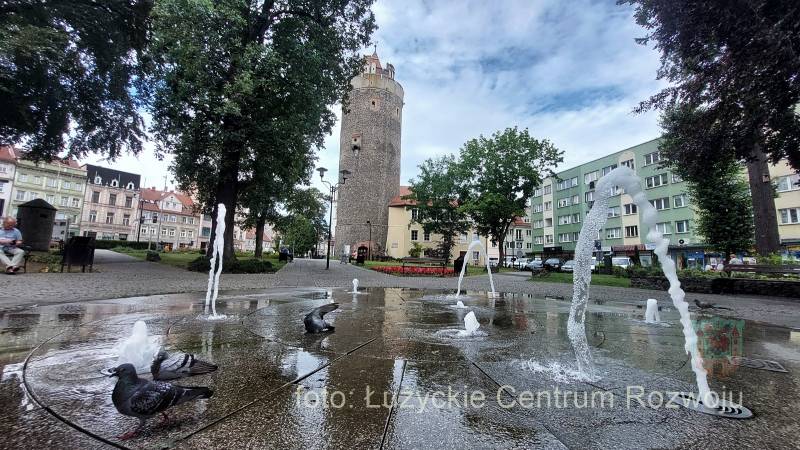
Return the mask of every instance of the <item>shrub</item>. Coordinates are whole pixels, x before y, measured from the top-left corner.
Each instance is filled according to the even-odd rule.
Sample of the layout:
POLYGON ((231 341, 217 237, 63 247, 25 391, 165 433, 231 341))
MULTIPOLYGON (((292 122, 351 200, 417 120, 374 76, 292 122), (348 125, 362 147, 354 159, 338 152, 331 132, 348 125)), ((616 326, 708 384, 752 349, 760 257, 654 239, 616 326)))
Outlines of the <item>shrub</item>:
MULTIPOLYGON (((275 268, 270 261, 254 259, 239 260, 223 265, 223 273, 271 273, 275 272, 275 268)), ((203 272, 207 272, 211 269, 210 262, 210 258, 202 256, 188 263, 187 267, 189 271, 203 272)))
POLYGON ((161 258, 158 252, 150 250, 151 251, 147 251, 146 255, 146 259, 147 261, 156 262, 161 260, 161 258))
POLYGON ((148 249, 148 242, 144 241, 136 242, 138 241, 115 240, 95 240, 95 249, 107 249, 111 250, 117 247, 124 247, 133 249, 144 250, 148 249))
POLYGON ((375 266, 370 269, 380 272, 394 275, 409 276, 450 276, 454 275, 454 269, 451 267, 407 267, 403 268, 402 266, 375 266))

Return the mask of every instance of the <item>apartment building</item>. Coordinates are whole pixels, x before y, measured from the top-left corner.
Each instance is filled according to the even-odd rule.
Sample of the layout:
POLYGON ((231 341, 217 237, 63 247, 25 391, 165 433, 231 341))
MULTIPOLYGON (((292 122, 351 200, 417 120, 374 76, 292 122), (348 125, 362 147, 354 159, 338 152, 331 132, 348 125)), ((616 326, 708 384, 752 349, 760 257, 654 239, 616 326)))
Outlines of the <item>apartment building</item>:
POLYGON ((140 240, 145 241, 159 242, 166 246, 170 246, 174 250, 182 248, 199 248, 199 238, 201 230, 202 216, 189 195, 174 191, 161 191, 154 188, 141 189, 141 205, 143 222, 140 226, 141 232, 140 240))
POLYGON ((94 237, 98 239, 135 240, 139 215, 140 193, 140 175, 94 165, 88 164, 83 166, 87 173, 87 186, 85 190, 84 205, 80 225, 81 235, 94 237))
POLYGON ((35 163, 29 160, 21 159, 21 155, 17 155, 16 168, 13 185, 10 209, 10 215, 16 216, 19 205, 28 201, 39 198, 43 200, 57 208, 56 217, 52 239, 65 239, 79 234, 80 222, 87 176, 86 170, 73 160, 56 160, 49 163, 35 163))
POLYGON ((770 174, 776 189, 777 195, 775 201, 780 239, 785 253, 800 258, 800 177, 787 163, 783 162, 776 165, 770 165, 770 174))
POLYGON ((10 215, 10 208, 12 197, 12 189, 16 168, 16 154, 14 148, 10 146, 0 146, 0 215, 5 216, 10 215))

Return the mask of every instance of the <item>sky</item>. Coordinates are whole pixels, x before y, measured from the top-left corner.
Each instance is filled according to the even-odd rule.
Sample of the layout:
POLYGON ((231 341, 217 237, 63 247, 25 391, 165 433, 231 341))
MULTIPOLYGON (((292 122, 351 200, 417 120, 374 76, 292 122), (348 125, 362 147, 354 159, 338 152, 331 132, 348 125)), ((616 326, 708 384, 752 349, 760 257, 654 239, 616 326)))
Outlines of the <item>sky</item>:
MULTIPOLYGON (((660 55, 652 49, 636 44, 633 40, 646 34, 634 21, 632 7, 616 5, 615 0, 494 0, 378 0, 373 8, 379 29, 372 35, 382 64, 392 63, 405 93, 401 145, 401 183, 406 184, 417 172, 417 166, 426 158, 457 152, 465 141, 513 126, 527 129, 538 139, 547 139, 564 152, 563 170, 659 136, 657 113, 635 114, 631 111, 637 104, 665 86, 655 79, 660 55)), ((142 174, 144 186, 156 186, 173 185, 168 169, 171 159, 157 160, 150 144, 140 157, 125 156, 112 163, 92 156, 82 161, 142 174)), ((338 123, 318 154, 318 165, 338 174, 339 130, 338 123)), ((341 105, 330 106, 341 117, 341 105)), ((324 189, 316 176, 312 185, 324 189)), ((370 46, 363 53, 373 53, 370 46)))

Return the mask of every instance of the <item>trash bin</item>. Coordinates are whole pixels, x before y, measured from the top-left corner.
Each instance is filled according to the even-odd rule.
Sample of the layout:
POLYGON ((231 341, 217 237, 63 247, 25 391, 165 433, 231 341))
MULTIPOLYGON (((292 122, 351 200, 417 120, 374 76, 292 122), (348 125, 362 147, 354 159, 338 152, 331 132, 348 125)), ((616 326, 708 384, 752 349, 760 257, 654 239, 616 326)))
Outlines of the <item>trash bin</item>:
POLYGON ((17 227, 22 234, 23 242, 35 251, 48 251, 52 237, 53 228, 57 209, 42 199, 35 199, 19 205, 17 217, 17 227))

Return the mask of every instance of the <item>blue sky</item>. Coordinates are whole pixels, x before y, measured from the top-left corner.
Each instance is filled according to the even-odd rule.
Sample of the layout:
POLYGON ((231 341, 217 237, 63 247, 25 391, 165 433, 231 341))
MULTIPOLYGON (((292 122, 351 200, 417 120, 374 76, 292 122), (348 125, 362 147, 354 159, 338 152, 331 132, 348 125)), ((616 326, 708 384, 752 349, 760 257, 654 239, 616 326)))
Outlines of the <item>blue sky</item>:
MULTIPOLYGON (((654 78, 659 64, 659 53, 633 42, 645 32, 634 23, 631 7, 616 5, 615 1, 561 0, 516 0, 480 1, 446 0, 378 0, 374 7, 379 28, 374 36, 382 63, 392 62, 396 69, 396 79, 404 86, 405 102, 403 119, 401 180, 404 184, 416 174, 418 164, 428 157, 456 152, 466 140, 511 126, 527 127, 535 137, 548 139, 566 153, 562 169, 658 137, 657 114, 634 115, 631 111, 636 104, 664 86, 654 78)), ((118 168, 143 174, 147 185, 163 186, 168 161, 157 162, 149 149, 138 158, 124 157, 115 164, 118 168)), ((320 150, 318 164, 336 173, 338 163, 339 131, 338 125, 320 150)), ((341 106, 334 104, 333 109, 340 115, 341 106)))

